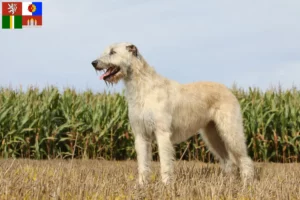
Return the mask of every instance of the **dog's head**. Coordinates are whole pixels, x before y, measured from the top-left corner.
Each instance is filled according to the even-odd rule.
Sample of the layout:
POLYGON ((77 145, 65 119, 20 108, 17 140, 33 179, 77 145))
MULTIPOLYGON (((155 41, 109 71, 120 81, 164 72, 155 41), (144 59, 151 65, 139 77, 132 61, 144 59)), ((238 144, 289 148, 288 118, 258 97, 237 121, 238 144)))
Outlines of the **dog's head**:
POLYGON ((99 58, 95 60, 91 63, 96 70, 99 71, 104 71, 104 74, 100 76, 100 79, 106 81, 110 83, 116 83, 123 78, 127 77, 130 72, 132 64, 138 57, 139 55, 138 50, 136 46, 130 43, 117 43, 107 47, 99 58))

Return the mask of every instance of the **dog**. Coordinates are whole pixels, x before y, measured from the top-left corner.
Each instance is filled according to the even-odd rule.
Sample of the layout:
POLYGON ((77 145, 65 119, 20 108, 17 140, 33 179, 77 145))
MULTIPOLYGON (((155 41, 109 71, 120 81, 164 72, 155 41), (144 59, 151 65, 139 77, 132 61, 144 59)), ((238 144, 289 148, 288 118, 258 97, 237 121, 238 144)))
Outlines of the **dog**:
POLYGON ((135 149, 137 153, 138 169, 138 181, 141 186, 148 183, 149 174, 151 170, 152 151, 151 146, 152 141, 156 139, 159 151, 161 179, 164 184, 169 184, 174 178, 174 169, 175 153, 173 145, 185 141, 194 135, 200 133, 207 147, 220 162, 222 170, 227 173, 232 173, 233 167, 239 168, 241 178, 246 182, 252 179, 254 175, 253 161, 248 155, 243 126, 243 120, 240 105, 234 94, 225 86, 219 83, 202 81, 186 84, 181 84, 176 81, 168 79, 158 74, 145 60, 138 49, 134 44, 126 42, 122 42, 109 45, 99 57, 90 64, 98 71, 105 71, 99 78, 111 84, 115 84, 122 80, 124 81, 126 99, 128 103, 128 115, 134 136, 135 140, 135 149))

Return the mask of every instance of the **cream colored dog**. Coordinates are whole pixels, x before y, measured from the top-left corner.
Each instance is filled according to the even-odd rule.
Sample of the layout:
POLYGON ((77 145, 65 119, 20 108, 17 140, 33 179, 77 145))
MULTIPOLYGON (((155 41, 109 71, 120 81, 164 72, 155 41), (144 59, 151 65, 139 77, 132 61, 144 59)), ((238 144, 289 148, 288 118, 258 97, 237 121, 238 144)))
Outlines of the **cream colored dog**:
POLYGON ((247 154, 247 150, 243 128, 242 116, 239 103, 231 91, 221 84, 210 82, 199 82, 187 84, 181 84, 175 81, 165 78, 160 75, 151 67, 147 63, 140 53, 135 45, 128 43, 118 43, 107 47, 103 54, 99 58, 92 62, 92 64, 96 70, 105 70, 105 73, 99 78, 111 83, 116 83, 123 78, 125 85, 129 111, 129 118, 135 138, 135 147, 137 154, 139 177, 139 184, 145 184, 150 171, 150 166, 152 155, 151 143, 153 139, 156 139, 158 145, 161 167, 161 174, 163 183, 168 183, 173 179, 174 157, 174 149, 173 144, 181 142, 200 132, 209 149, 220 162, 225 172, 231 172, 233 165, 240 167, 241 177, 245 182, 253 178, 254 170, 252 161, 247 154))

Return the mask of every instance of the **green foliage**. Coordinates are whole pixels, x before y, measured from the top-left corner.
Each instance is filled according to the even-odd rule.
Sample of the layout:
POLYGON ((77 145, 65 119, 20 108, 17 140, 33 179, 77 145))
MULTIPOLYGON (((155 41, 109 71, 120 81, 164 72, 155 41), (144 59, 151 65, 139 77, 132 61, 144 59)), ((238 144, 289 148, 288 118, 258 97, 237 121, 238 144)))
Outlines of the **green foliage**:
MULTIPOLYGON (((101 158, 109 160, 135 159, 134 141, 127 115, 128 111, 126 100, 122 94, 94 93, 90 90, 80 93, 68 87, 62 93, 55 87, 49 87, 42 90, 35 88, 30 88, 26 91, 7 88, 0 88, 0 157, 7 158, 11 157, 41 159, 62 157, 63 158, 101 158)), ((242 89, 232 88, 234 93, 241 103, 244 119, 244 125, 249 153, 255 161, 294 162, 300 160, 300 91, 295 88, 283 91, 279 88, 263 92, 256 88, 250 88, 246 91, 242 89)), ((213 157, 208 151, 199 134, 176 146, 176 157, 188 160, 197 159, 203 161, 213 161, 213 157)), ((157 147, 154 143, 153 159, 158 159, 157 147)))

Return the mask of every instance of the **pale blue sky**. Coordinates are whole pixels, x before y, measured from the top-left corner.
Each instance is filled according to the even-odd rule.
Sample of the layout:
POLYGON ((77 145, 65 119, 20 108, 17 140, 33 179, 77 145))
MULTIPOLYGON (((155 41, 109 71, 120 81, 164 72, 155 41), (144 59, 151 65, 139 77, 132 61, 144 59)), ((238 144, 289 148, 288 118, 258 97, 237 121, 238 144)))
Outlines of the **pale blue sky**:
MULTIPOLYGON (((0 30, 0 86, 22 86, 34 85, 42 87, 46 85, 55 85, 61 88, 71 86, 81 90, 88 88, 98 91, 103 91, 106 87, 105 83, 99 80, 90 63, 103 51, 106 46, 112 43, 124 41, 134 43, 148 62, 162 75, 183 83, 202 80, 207 80, 220 82, 230 87, 235 82, 242 87, 256 86, 266 89, 272 84, 276 86, 279 82, 286 88, 296 85, 300 88, 300 0, 253 0, 249 1, 231 0, 212 0, 208 1, 198 0, 95 0, 45 0, 43 4, 43 27, 39 29, 7 30, 0 30)), ((123 88, 123 84, 119 84, 108 91, 119 91, 123 88)))

